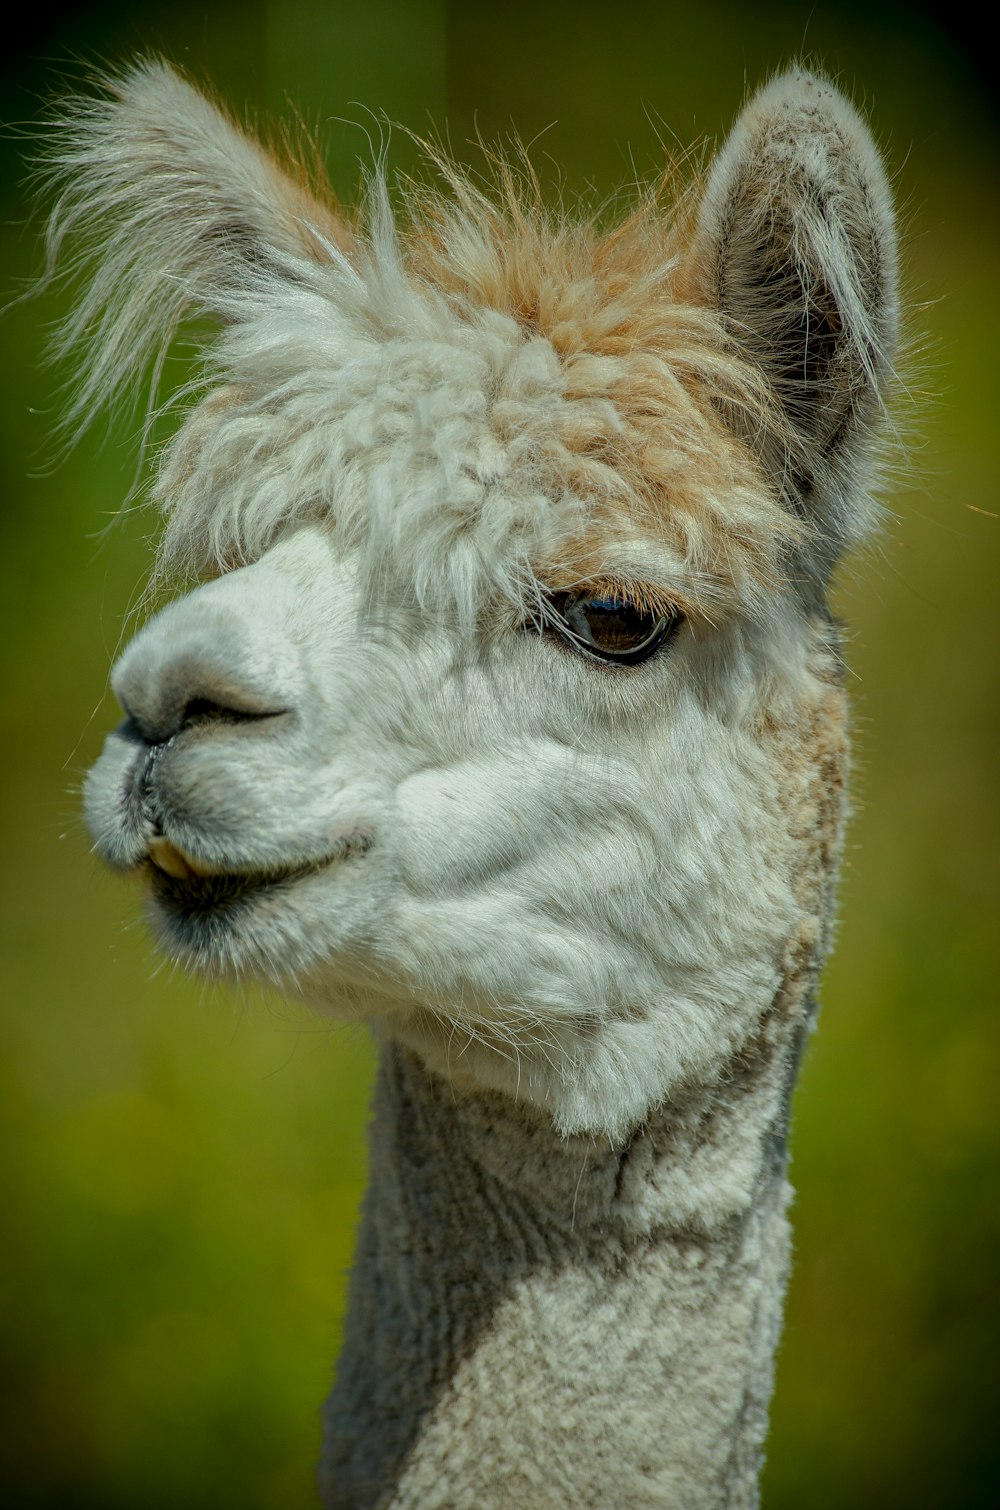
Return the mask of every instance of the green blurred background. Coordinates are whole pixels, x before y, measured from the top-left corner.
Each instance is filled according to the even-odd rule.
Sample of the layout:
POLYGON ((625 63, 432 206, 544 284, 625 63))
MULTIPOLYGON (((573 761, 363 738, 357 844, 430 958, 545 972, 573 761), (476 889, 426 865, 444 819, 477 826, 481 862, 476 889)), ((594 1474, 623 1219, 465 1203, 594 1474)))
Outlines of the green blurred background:
MULTIPOLYGON (((814 4, 460 3, 396 0, 189 5, 152 0, 144 9, 118 4, 39 7, 1 63, 0 116, 30 122, 72 55, 115 60, 152 45, 213 80, 236 109, 324 118, 334 184, 352 195, 376 111, 413 128, 445 127, 459 156, 477 127, 488 138, 515 126, 549 181, 600 195, 662 163, 661 143, 719 137, 752 84, 799 51, 823 65, 868 107, 895 173, 906 231, 907 284, 918 338, 916 437, 884 542, 845 573, 836 600, 851 629, 858 813, 849 838, 837 948, 826 975, 821 1030, 807 1061, 795 1107, 796 1263, 779 1366, 764 1497, 768 1507, 985 1506, 1000 1502, 998 1395, 998 1040, 996 1031, 997 669, 997 114, 986 83, 989 47, 957 5, 814 4)), ((364 1127, 372 1058, 364 1033, 325 1025, 274 999, 227 994, 179 977, 153 958, 136 896, 93 862, 79 815, 79 779, 117 715, 103 689, 144 575, 153 520, 137 510, 101 534, 131 482, 135 456, 128 428, 89 438, 63 466, 50 466, 58 385, 38 364, 45 326, 61 306, 57 295, 7 310, 2 368, 2 642, 10 652, 2 683, 3 957, 3 1436, 0 1499, 10 1506, 291 1509, 312 1504, 319 1407, 335 1355, 365 1160, 364 1127)), ((15 131, 1 146, 3 287, 39 266, 15 131)), ((390 160, 410 170, 414 147, 397 131, 390 160)))

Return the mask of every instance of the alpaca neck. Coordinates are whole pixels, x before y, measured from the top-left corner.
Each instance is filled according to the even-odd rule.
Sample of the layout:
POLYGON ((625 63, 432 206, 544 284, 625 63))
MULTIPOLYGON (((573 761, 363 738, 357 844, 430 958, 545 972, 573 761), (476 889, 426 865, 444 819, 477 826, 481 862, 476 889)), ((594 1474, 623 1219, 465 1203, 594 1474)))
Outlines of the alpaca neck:
POLYGON ((622 1148, 558 1134, 541 1116, 494 1094, 460 1095, 399 1046, 384 1049, 376 1092, 371 1181, 354 1269, 345 1343, 328 1409, 323 1478, 328 1506, 465 1507, 701 1506, 754 1505, 788 1257, 783 1141, 802 1020, 775 1033, 773 1024, 720 1082, 662 1107, 622 1148))

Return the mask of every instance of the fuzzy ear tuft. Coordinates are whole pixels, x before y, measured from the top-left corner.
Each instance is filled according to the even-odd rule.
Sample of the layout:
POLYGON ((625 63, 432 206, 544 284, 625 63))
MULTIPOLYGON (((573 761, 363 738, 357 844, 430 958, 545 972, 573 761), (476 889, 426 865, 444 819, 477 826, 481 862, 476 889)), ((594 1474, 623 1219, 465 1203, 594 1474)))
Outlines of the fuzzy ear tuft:
POLYGON ((233 295, 271 276, 294 277, 295 262, 323 260, 350 236, 328 199, 311 192, 303 175, 287 170, 167 63, 144 59, 120 75, 100 79, 101 94, 65 101, 53 122, 41 167, 59 193, 48 226, 48 266, 80 279, 81 293, 55 341, 55 355, 78 355, 82 371, 74 405, 64 420, 70 434, 85 426, 96 410, 130 388, 150 355, 162 355, 182 318, 207 313, 227 319, 233 295), (67 262, 61 254, 67 239, 78 249, 67 262))
POLYGON ((868 534, 876 512, 869 490, 873 439, 883 420, 897 337, 898 316, 896 236, 890 189, 873 138, 858 113, 828 82, 796 68, 770 82, 746 107, 712 167, 700 212, 694 247, 694 273, 699 295, 722 313, 740 351, 762 372, 778 404, 781 419, 762 433, 734 414, 731 421, 761 454, 787 505, 813 524, 812 539, 798 566, 821 592, 841 552, 868 534))

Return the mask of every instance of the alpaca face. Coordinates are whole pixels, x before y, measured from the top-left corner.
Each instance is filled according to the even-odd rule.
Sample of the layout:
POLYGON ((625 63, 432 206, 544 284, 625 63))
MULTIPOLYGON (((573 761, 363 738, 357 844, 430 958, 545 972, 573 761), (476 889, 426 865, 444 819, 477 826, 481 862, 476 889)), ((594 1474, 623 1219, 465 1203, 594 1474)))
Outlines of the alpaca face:
POLYGON ((186 965, 222 976, 264 975, 335 1015, 365 1016, 420 1047, 454 1075, 521 1092, 556 1110, 564 1126, 613 1126, 633 1116, 655 1087, 723 1060, 774 995, 797 912, 792 886, 797 855, 774 764, 776 719, 790 748, 817 688, 795 614, 780 641, 739 621, 712 626, 690 620, 641 664, 621 666, 587 657, 532 621, 495 623, 469 634, 395 596, 366 602, 357 558, 340 559, 332 531, 302 525, 251 566, 229 573, 167 608, 136 637, 114 672, 114 688, 128 716, 88 780, 87 818, 105 858, 144 877, 162 947, 186 965))
POLYGON ((749 107, 709 181, 698 218, 669 222, 656 203, 611 234, 546 222, 538 206, 493 206, 450 168, 454 198, 416 207, 412 232, 398 232, 377 183, 365 231, 313 199, 168 69, 141 66, 71 133, 61 161, 67 185, 51 234, 89 228, 104 244, 68 339, 90 343, 83 396, 128 380, 135 351, 156 344, 190 305, 216 313, 223 328, 208 352, 212 385, 166 450, 156 490, 167 517, 163 560, 212 577, 141 630, 113 674, 126 717, 87 782, 87 817, 100 853, 145 880, 161 945, 182 963, 217 976, 264 975, 326 1012, 369 1019, 456 1080, 499 1088, 547 1108, 560 1128, 620 1134, 681 1082, 715 1074, 767 1016, 796 952, 817 958, 822 941, 801 936, 809 868, 833 871, 839 820, 844 716, 823 596, 830 565, 872 512, 861 471, 895 325, 891 262, 871 249, 892 236, 887 190, 865 128, 845 103, 809 78, 781 80, 749 107))

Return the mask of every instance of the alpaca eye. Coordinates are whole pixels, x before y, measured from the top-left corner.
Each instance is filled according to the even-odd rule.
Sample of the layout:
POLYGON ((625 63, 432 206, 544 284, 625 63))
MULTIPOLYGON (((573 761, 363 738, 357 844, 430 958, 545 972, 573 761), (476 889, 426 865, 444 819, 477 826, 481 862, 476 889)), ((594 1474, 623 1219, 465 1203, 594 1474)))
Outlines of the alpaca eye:
POLYGON ((625 599, 601 596, 588 596, 582 593, 556 593, 550 599, 556 616, 553 626, 573 648, 586 655, 616 664, 635 665, 648 659, 680 625, 682 615, 645 610, 625 599))

